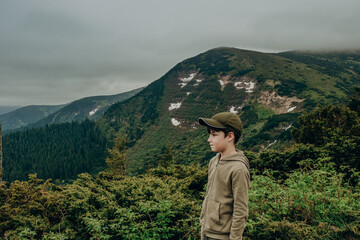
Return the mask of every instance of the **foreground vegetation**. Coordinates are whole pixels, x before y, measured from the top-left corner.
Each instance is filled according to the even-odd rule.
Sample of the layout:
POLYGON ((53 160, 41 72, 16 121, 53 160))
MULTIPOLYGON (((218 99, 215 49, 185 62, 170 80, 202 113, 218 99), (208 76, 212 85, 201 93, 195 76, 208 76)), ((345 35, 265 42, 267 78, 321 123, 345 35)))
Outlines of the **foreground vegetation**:
MULTIPOLYGON (((146 174, 136 177, 116 177, 105 172, 101 173, 95 178, 87 174, 80 174, 77 180, 72 184, 60 187, 49 182, 37 179, 35 175, 31 175, 28 181, 23 182, 15 181, 9 187, 1 186, 0 232, 2 239, 199 239, 200 226, 198 221, 206 180, 206 167, 195 165, 187 166, 173 165, 167 168, 160 167, 151 170, 146 174)), ((249 218, 244 239, 358 239, 360 235, 360 206, 358 202, 360 195, 360 185, 350 186, 344 175, 337 172, 329 165, 326 159, 322 159, 317 166, 310 168, 307 162, 299 169, 287 175, 287 179, 282 181, 275 178, 272 171, 267 171, 262 174, 252 173, 249 210, 249 218)))
MULTIPOLYGON (((15 181, 8 185, 0 184, 0 239, 199 239, 200 226, 198 221, 207 181, 207 167, 199 164, 177 165, 172 163, 172 154, 170 145, 165 149, 164 153, 158 160, 158 167, 150 169, 145 173, 137 176, 127 176, 125 172, 127 166, 125 150, 126 143, 117 139, 113 149, 109 149, 109 154, 106 160, 109 169, 94 176, 83 172, 72 184, 57 185, 48 180, 37 179, 36 174, 30 175, 28 181, 15 181)), ((360 141, 359 97, 355 96, 350 102, 349 107, 341 106, 331 106, 319 107, 312 112, 301 116, 298 124, 292 131, 295 144, 284 151, 266 151, 259 154, 247 152, 252 169, 251 176, 251 187, 249 195, 249 217, 243 239, 360 239, 360 165, 358 148, 360 141)))

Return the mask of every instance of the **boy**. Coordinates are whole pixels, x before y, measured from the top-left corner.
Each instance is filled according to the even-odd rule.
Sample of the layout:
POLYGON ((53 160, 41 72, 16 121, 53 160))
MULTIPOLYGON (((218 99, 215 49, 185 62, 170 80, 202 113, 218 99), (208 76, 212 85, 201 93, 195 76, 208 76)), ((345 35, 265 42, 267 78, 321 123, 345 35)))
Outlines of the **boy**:
POLYGON ((248 215, 248 194, 250 179, 248 160, 242 151, 237 150, 235 146, 241 136, 242 130, 242 123, 238 115, 230 112, 223 112, 215 115, 211 118, 198 118, 201 125, 207 126, 209 134, 208 141, 213 152, 219 153, 210 160, 208 172, 208 184, 200 218, 201 227, 201 239, 205 240, 220 239, 237 239, 242 239, 242 236, 248 215))

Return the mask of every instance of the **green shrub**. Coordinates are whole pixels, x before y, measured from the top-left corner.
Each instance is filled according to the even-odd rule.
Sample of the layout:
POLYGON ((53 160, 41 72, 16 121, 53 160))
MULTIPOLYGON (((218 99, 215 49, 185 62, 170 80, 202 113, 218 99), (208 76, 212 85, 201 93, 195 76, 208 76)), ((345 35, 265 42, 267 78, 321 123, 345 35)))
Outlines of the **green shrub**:
POLYGON ((245 236, 249 239, 356 239, 360 237, 360 206, 357 201, 360 196, 359 185, 355 189, 344 183, 343 174, 338 173, 326 165, 319 170, 302 169, 289 174, 287 180, 283 183, 279 182, 270 174, 266 176, 260 175, 253 176, 249 198, 249 205, 250 215, 245 236))
MULTIPOLYGON (((151 169, 145 174, 134 177, 116 175, 112 172, 102 172, 95 177, 85 173, 79 175, 76 181, 61 187, 52 184, 48 181, 37 179, 35 175, 31 175, 29 181, 21 182, 17 181, 8 186, 0 185, 1 204, 0 209, 0 239, 155 239, 200 239, 200 230, 199 217, 207 180, 207 168, 199 165, 171 165, 151 169)), ((273 170, 264 170, 262 175, 253 171, 249 195, 249 217, 243 239, 358 239, 360 235, 360 206, 358 202, 360 195, 360 185, 349 185, 345 174, 337 172, 331 158, 313 158, 317 153, 313 146, 308 145, 303 148, 295 148, 284 155, 297 160, 298 169, 285 174, 283 179, 276 178, 273 170)), ((257 158, 256 154, 248 154, 253 165, 257 158)), ((356 170, 352 169, 353 176, 360 176, 356 170)))

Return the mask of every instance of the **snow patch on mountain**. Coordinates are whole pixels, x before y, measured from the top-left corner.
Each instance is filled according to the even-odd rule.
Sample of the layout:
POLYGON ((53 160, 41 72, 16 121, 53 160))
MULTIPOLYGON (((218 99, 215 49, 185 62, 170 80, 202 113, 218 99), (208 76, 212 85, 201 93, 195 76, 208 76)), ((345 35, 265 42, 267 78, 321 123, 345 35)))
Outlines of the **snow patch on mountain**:
POLYGON ((291 107, 286 111, 289 112, 293 111, 296 107, 295 105, 294 107, 291 107))
POLYGON ((292 122, 291 124, 284 128, 284 132, 285 131, 289 130, 292 126, 292 122))
POLYGON ((192 86, 196 86, 200 84, 198 83, 200 83, 204 80, 200 79, 196 79, 195 81, 197 82, 192 86))
POLYGON ((179 83, 177 84, 181 86, 181 88, 182 88, 186 86, 188 82, 190 82, 195 77, 196 73, 192 73, 188 76, 190 77, 180 78, 181 83, 179 83))
POLYGON ((277 141, 276 139, 275 141, 269 144, 264 150, 268 149, 270 147, 276 143, 277 141))
POLYGON ((247 93, 252 93, 255 86, 255 83, 251 81, 248 82, 244 81, 237 81, 239 82, 235 82, 234 85, 236 89, 244 89, 244 87, 247 93))
POLYGON ((227 84, 231 82, 231 75, 223 75, 225 76, 221 76, 218 80, 219 84, 220 82, 221 87, 221 91, 223 91, 226 85, 227 84))
POLYGON ((231 106, 230 110, 229 111, 235 114, 238 114, 239 111, 237 110, 242 108, 240 107, 231 106))
POLYGON ((181 104, 181 102, 177 102, 179 103, 170 103, 170 105, 168 109, 171 111, 172 110, 180 108, 181 104))
POLYGON ((171 121, 174 126, 176 126, 180 125, 180 121, 176 120, 175 118, 171 118, 171 121))
POLYGON ((95 114, 95 113, 100 109, 96 108, 95 109, 89 112, 89 116, 91 116, 95 114))

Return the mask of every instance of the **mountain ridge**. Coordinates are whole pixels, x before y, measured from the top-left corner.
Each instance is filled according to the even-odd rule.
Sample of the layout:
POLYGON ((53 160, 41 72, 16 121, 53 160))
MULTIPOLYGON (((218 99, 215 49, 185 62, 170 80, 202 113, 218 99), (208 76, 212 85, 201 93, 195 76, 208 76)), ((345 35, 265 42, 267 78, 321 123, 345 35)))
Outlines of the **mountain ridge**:
POLYGON ((23 106, 10 106, 2 105, 4 106, 0 106, 0 115, 2 115, 15 110, 22 107, 23 106))
POLYGON ((82 121, 86 119, 95 120, 101 118, 105 111, 113 104, 124 100, 135 95, 144 88, 138 88, 133 90, 113 95, 108 95, 87 97, 74 101, 64 107, 44 118, 28 126, 31 127, 35 127, 42 126, 48 124, 52 124, 69 122, 74 121, 82 121))
MULTIPOLYGON (((195 163, 206 164, 213 155, 207 144, 207 131, 197 123, 198 117, 209 117, 221 111, 230 111, 239 114, 244 124, 243 135, 238 146, 242 150, 260 152, 270 149, 283 149, 292 144, 291 128, 297 124, 298 118, 303 112, 310 111, 318 105, 340 104, 346 101, 352 88, 360 82, 356 66, 360 64, 357 55, 351 56, 344 54, 325 59, 329 56, 320 55, 308 56, 299 56, 293 53, 288 56, 231 48, 219 48, 204 52, 178 63, 161 77, 125 100, 111 105, 100 119, 95 122, 87 120, 83 125, 73 124, 74 128, 86 126, 98 136, 106 135, 106 143, 102 143, 98 151, 106 153, 106 148, 110 147, 116 137, 126 139, 127 174, 134 175, 145 172, 148 168, 156 167, 165 156, 171 156, 171 162, 178 164, 186 164, 195 163), (294 58, 299 57, 299 62, 294 58)), ((6 142, 21 159, 11 159, 11 154, 5 157, 10 161, 17 161, 26 167, 24 171, 35 166, 20 153, 32 142, 37 141, 33 136, 42 136, 45 131, 70 133, 69 124, 51 124, 38 129, 32 128, 32 137, 27 130, 22 134, 8 134, 6 142)), ((87 160, 83 159, 89 149, 85 147, 83 152, 75 156, 66 156, 70 159, 79 159, 84 167, 87 161, 94 161, 91 156, 87 160)), ((56 151, 47 153, 43 161, 45 165, 60 155, 56 151)), ((33 155, 46 153, 46 146, 40 144, 33 155)), ((96 144, 91 137, 84 133, 84 143, 96 144)), ((94 108, 84 110, 87 115, 94 108)), ((62 163, 71 169, 69 162, 62 163)), ((103 163, 105 159, 95 159, 103 163)))
POLYGON ((210 50, 178 63, 161 78, 153 82, 137 95, 108 109, 99 123, 111 138, 117 135, 123 136, 129 140, 129 147, 128 152, 130 173, 143 172, 147 167, 156 166, 156 162, 161 156, 163 149, 168 143, 172 144, 175 152, 174 161, 183 163, 190 162, 205 162, 210 154, 206 144, 206 132, 198 128, 197 120, 199 116, 209 117, 220 111, 232 111, 238 113, 245 123, 244 133, 241 143, 241 148, 256 150, 264 149, 272 143, 276 145, 285 144, 291 140, 290 129, 301 112, 311 110, 318 104, 340 103, 346 99, 350 91, 349 87, 339 88, 340 83, 351 82, 355 83, 359 81, 357 75, 350 72, 343 74, 341 79, 331 75, 331 71, 325 64, 322 72, 313 66, 273 53, 264 53, 240 49, 223 47, 210 50), (326 74, 326 69, 330 74, 326 74))
POLYGON ((61 108, 65 106, 65 104, 61 105, 32 105, 21 107, 7 113, 0 115, 0 119, 3 123, 3 130, 5 131, 19 128, 24 127, 45 117, 61 108))
POLYGON ((3 127, 4 131, 13 130, 20 130, 20 128, 29 128, 40 127, 49 124, 62 123, 74 121, 82 121, 88 118, 88 119, 95 120, 100 118, 107 109, 110 106, 116 102, 121 101, 138 93, 143 88, 139 88, 129 91, 112 95, 105 95, 85 97, 66 104, 58 105, 32 105, 23 107, 2 115, 0 115, 0 121, 3 121, 3 127))

